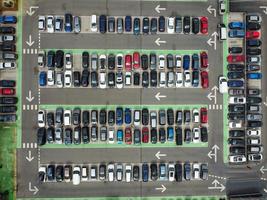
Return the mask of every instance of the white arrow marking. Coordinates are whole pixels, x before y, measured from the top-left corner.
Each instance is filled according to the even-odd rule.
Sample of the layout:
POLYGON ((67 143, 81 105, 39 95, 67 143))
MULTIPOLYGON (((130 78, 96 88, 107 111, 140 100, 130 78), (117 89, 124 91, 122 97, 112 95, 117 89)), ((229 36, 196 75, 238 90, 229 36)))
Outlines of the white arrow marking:
POLYGON ((225 190, 225 186, 219 182, 219 181, 215 179, 212 183, 212 185, 215 185, 211 187, 208 187, 208 189, 214 190, 215 189, 219 189, 220 191, 221 192, 225 190))
POLYGON ((33 189, 30 181, 29 184, 29 190, 31 193, 32 191, 35 196, 38 192, 40 190, 35 186, 33 186, 33 189))
POLYGON ((209 8, 208 6, 207 10, 211 15, 213 12, 213 16, 216 17, 216 9, 214 7, 213 9, 211 5, 209 5, 209 8))
POLYGON ((211 159, 213 159, 214 156, 214 161, 216 164, 217 160, 217 150, 221 149, 215 144, 212 148, 212 150, 208 153, 208 157, 211 159))
POLYGON ((265 169, 263 165, 260 169, 261 173, 264 174, 264 171, 267 171, 266 167, 265 169))
POLYGON ((33 36, 29 35, 29 39, 30 40, 26 41, 26 44, 30 47, 36 42, 32 41, 32 37, 33 36))
POLYGON ((214 45, 214 40, 213 42, 211 37, 207 42, 208 45, 211 46, 212 46, 213 43, 214 45))
POLYGON ((207 95, 207 97, 211 102, 213 98, 214 100, 214 104, 217 104, 217 94, 218 88, 215 84, 214 88, 213 86, 211 90, 213 91, 211 92, 207 95))
POLYGON ((33 101, 34 97, 32 95, 31 90, 29 90, 29 96, 26 97, 26 100, 30 101, 29 102, 33 101))
POLYGON ((161 154, 159 150, 155 155, 157 158, 158 159, 160 160, 160 157, 164 157, 168 155, 166 154, 161 154))
POLYGON ((164 185, 160 185, 162 186, 158 188, 154 188, 157 190, 161 190, 162 194, 165 190, 166 192, 166 187, 164 185))
POLYGON ((31 16, 35 13, 34 9, 38 9, 40 7, 36 6, 31 6, 28 12, 28 10, 25 12, 30 16, 31 16))
POLYGON ((157 38, 155 41, 155 43, 159 46, 162 44, 166 44, 166 41, 161 41, 160 38, 157 38))
POLYGON ((168 96, 164 95, 160 95, 160 92, 158 92, 155 96, 155 97, 158 101, 162 100, 159 98, 166 98, 168 96))
POLYGON ((28 156, 26 156, 26 159, 30 162, 35 158, 31 156, 31 151, 29 149, 28 154, 28 156))
POLYGON ((167 9, 165 8, 161 8, 160 5, 158 5, 155 7, 155 11, 158 13, 160 13, 160 11, 165 11, 167 9))
POLYGON ((211 46, 212 46, 212 43, 215 51, 217 48, 217 43, 216 45, 217 41, 217 39, 218 33, 216 31, 211 34, 211 38, 209 38, 209 40, 207 42, 208 45, 211 46))
POLYGON ((267 16, 267 6, 259 6, 259 8, 263 9, 263 11, 267 16))

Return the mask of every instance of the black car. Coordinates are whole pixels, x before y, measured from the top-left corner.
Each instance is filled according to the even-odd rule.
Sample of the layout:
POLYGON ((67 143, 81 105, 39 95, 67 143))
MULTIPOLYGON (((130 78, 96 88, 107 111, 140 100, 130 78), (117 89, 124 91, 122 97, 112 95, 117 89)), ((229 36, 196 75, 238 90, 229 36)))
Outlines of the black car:
POLYGON ((248 45, 246 46, 253 47, 257 47, 261 46, 262 43, 261 40, 257 39, 250 39, 252 40, 247 40, 246 44, 248 45))
POLYGON ((245 68, 244 64, 228 64, 227 67, 229 71, 243 71, 245 68))
POLYGON ((158 28, 159 32, 165 32, 165 17, 164 16, 160 16, 158 20, 158 28))
POLYGON ((57 183, 58 182, 62 182, 64 178, 64 170, 63 166, 59 165, 56 167, 56 176, 55 174, 56 178, 57 183))
POLYGON ((47 125, 50 126, 54 126, 54 112, 48 112, 46 117, 47 125))
POLYGON ((152 163, 150 166, 151 178, 152 181, 156 181, 158 178, 158 173, 157 164, 152 163))
POLYGON ((262 98, 260 97, 247 97, 246 101, 247 99, 247 103, 252 104, 257 103, 261 103, 262 102, 262 98))
POLYGON ((1 28, 0 26, 0 34, 15 34, 16 33, 16 29, 13 27, 2 26, 1 28))
POLYGON ((46 173, 47 177, 47 180, 50 181, 54 181, 55 179, 55 165, 48 165, 47 170, 47 175, 46 173))
POLYGON ((18 102, 18 98, 16 97, 0 97, 0 104, 16 104, 18 102))
POLYGON ((184 178, 187 182, 188 181, 191 179, 191 165, 189 161, 186 161, 184 164, 184 178))
POLYGON ((176 134, 176 138, 175 136, 176 141, 176 145, 182 145, 183 141, 182 136, 182 131, 181 127, 177 127, 175 128, 176 134))
POLYGON ((185 16, 183 19, 183 31, 185 34, 189 34, 190 32, 190 17, 189 16, 185 16))
POLYGON ((176 163, 175 166, 175 179, 177 182, 181 182, 182 180, 182 164, 180 163, 176 163))
POLYGON ((228 52, 231 54, 235 54, 242 53, 242 47, 229 47, 228 52))
POLYGON ((144 55, 141 55, 141 66, 143 70, 147 70, 148 68, 148 56, 146 54, 142 54, 144 55))
POLYGON ((245 118, 245 117, 244 113, 228 113, 228 119, 231 120, 244 120, 245 118))
POLYGON ((74 87, 80 87, 80 79, 81 81, 80 72, 78 71, 74 71, 73 74, 73 79, 74 87))
POLYGON ((81 143, 81 130, 80 126, 78 126, 74 128, 73 142, 76 146, 77 145, 81 143))
POLYGON ((65 131, 64 139, 65 143, 65 145, 69 145, 72 144, 72 129, 70 128, 66 128, 65 131))
POLYGON ((82 53, 82 67, 85 68, 89 68, 89 53, 85 51, 82 53))
POLYGON ((149 73, 147 71, 143 71, 142 74, 142 87, 147 88, 149 85, 149 73))
POLYGON ((75 108, 73 111, 72 116, 74 126, 75 125, 80 125, 81 121, 81 109, 79 108, 75 108))
POLYGON ((85 110, 82 112, 82 122, 84 126, 88 126, 90 121, 89 122, 90 117, 89 119, 90 115, 89 111, 85 110))
POLYGON ((230 130, 229 133, 229 137, 234 137, 232 138, 239 137, 244 137, 245 135, 245 131, 243 130, 230 130))
POLYGON ((44 145, 46 142, 46 129, 43 127, 42 127, 38 129, 37 134, 37 144, 40 146, 44 145))
POLYGON ((16 50, 16 45, 13 44, 8 42, 6 42, 1 44, 0 45, 0 51, 2 51, 15 52, 16 50))
POLYGON ((157 87, 157 71, 155 70, 151 70, 150 73, 150 86, 153 87, 157 87))
POLYGON ((253 31, 258 30, 262 27, 261 26, 259 23, 250 22, 249 21, 246 25, 247 30, 255 30, 253 31))
POLYGON ((16 85, 16 81, 14 80, 0 80, 0 87, 15 87, 16 85))
POLYGON ((175 119, 176 123, 176 124, 181 125, 183 122, 183 112, 181 110, 177 110, 176 113, 176 121, 175 119))
POLYGON ((48 51, 47 56, 47 67, 52 68, 55 66, 55 52, 53 51, 48 51))
POLYGON ((157 18, 152 18, 150 22, 150 30, 151 34, 156 34, 157 32, 157 26, 158 28, 157 23, 157 18))
POLYGON ((166 132, 165 128, 161 127, 159 129, 159 142, 161 143, 165 143, 166 141, 166 132))
POLYGON ((107 29, 107 19, 106 15, 100 15, 99 18, 99 30, 101 34, 106 33, 107 29))
POLYGON ((150 139, 152 144, 156 144, 157 142, 157 130, 154 128, 153 127, 150 131, 150 134, 151 138, 150 139))
POLYGON ((245 147, 241 147, 237 146, 239 147, 232 146, 229 148, 230 154, 235 154, 240 155, 241 154, 245 154, 245 147))
POLYGON ((17 118, 16 114, 3 114, 5 115, 0 115, 0 122, 15 122, 17 118))
POLYGON ((174 125, 174 113, 173 109, 167 109, 167 121, 168 125, 174 125))
POLYGON ((157 55, 155 53, 151 53, 150 56, 150 69, 152 70, 156 70, 157 68, 157 55))
POLYGON ((99 179, 101 180, 105 180, 106 178, 106 165, 105 164, 101 164, 99 167, 99 179))
POLYGON ((108 125, 113 126, 115 122, 115 111, 113 110, 109 110, 108 113, 108 125))
POLYGON ((245 75, 244 72, 240 71, 234 72, 236 71, 232 72, 228 72, 227 76, 229 80, 230 79, 240 79, 244 78, 245 75))
POLYGON ((0 113, 11 113, 16 112, 17 108, 16 106, 0 106, 0 113))
POLYGON ((187 128, 185 128, 184 131, 184 142, 189 143, 191 142, 192 138, 191 129, 187 128))
POLYGON ((249 55, 261 55, 261 49, 259 48, 249 48, 246 50, 246 54, 249 55))
POLYGON ((208 142, 208 132, 207 127, 201 127, 200 129, 201 137, 201 141, 204 142, 208 142))
POLYGON ((107 113, 105 109, 101 109, 99 115, 99 122, 101 125, 105 125, 107 121, 107 113))
POLYGON ((149 112, 147 108, 143 108, 142 111, 142 125, 146 126, 147 124, 148 126, 149 120, 149 112))
POLYGON ((83 128, 82 126, 81 132, 82 138, 82 142, 85 144, 89 143, 89 139, 90 141, 89 136, 89 127, 85 126, 83 128))
POLYGON ((139 181, 140 177, 140 170, 139 166, 135 165, 133 167, 133 180, 135 181, 139 181))
POLYGON ((85 68, 82 72, 81 80, 81 84, 83 87, 87 87, 89 84, 89 71, 86 69, 85 68))
POLYGON ((245 105, 241 104, 232 104, 228 106, 228 107, 229 112, 237 113, 241 113, 245 112, 245 105))
POLYGON ((143 20, 143 27, 142 28, 143 34, 148 34, 149 32, 149 18, 148 17, 144 17, 143 20))
POLYGON ((190 123, 191 121, 191 114, 190 110, 184 110, 184 123, 190 123))
POLYGON ((55 67, 59 68, 63 68, 64 62, 64 52, 61 50, 57 50, 55 56, 55 67))
POLYGON ((60 126, 61 124, 62 126, 63 120, 63 111, 64 113, 63 108, 57 108, 56 111, 56 116, 55 114, 56 117, 55 122, 56 120, 56 125, 60 126))
POLYGON ((238 139, 230 138, 229 140, 228 138, 228 143, 229 145, 238 146, 244 146, 245 144, 245 140, 243 139, 238 139))
POLYGON ((195 17, 193 17, 192 20, 192 33, 197 34, 199 33, 200 27, 200 23, 199 18, 195 17))
POLYGON ((167 68, 169 69, 173 69, 174 67, 174 59, 172 54, 168 54, 167 57, 167 68))
POLYGON ((53 143, 55 139, 55 132, 53 127, 49 127, 48 129, 47 127, 46 134, 46 139, 48 143, 53 143))
POLYGON ((133 25, 134 25, 133 30, 133 34, 135 35, 139 35, 140 33, 140 19, 138 18, 134 18, 133 25))
POLYGON ((115 73, 113 72, 109 72, 108 75, 108 86, 111 87, 115 87, 115 73))
POLYGON ((133 81, 134 86, 139 86, 140 84, 140 73, 136 72, 135 72, 133 76, 134 80, 133 81))
POLYGON ((247 127, 250 128, 257 128, 262 127, 262 122, 260 121, 248 121, 247 123, 247 127))
POLYGON ((115 68, 115 55, 113 54, 109 54, 108 57, 108 69, 110 70, 114 70, 115 68))
POLYGON ((177 33, 181 33, 183 29, 182 24, 182 17, 180 16, 176 16, 175 19, 175 32, 177 33))

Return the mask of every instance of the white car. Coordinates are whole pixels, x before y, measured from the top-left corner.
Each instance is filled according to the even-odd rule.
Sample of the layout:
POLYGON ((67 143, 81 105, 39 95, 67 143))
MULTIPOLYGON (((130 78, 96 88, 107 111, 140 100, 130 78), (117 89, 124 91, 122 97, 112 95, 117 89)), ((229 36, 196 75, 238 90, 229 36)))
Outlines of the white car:
POLYGON ((132 166, 129 164, 128 163, 125 167, 125 180, 126 182, 130 182, 131 181, 132 171, 132 166))
POLYGON ((108 180, 109 182, 113 182, 114 180, 114 172, 115 168, 114 164, 109 164, 107 168, 108 172, 108 180))
POLYGON ((130 79, 132 79, 132 75, 131 72, 125 72, 125 84, 126 86, 130 86, 132 84, 132 80, 130 79))
POLYGON ((119 89, 123 88, 123 76, 122 72, 117 72, 116 75, 116 87, 119 89))
POLYGON ((246 98, 244 97, 238 97, 232 96, 234 97, 229 97, 229 103, 232 104, 245 104, 246 102, 246 98))
POLYGON ((72 67, 72 54, 70 53, 66 53, 65 58, 65 68, 67 69, 71 69, 72 67))
POLYGON ((193 163, 192 168, 193 174, 193 178, 196 179, 200 179, 200 164, 198 163, 193 163))
POLYGON ((193 122, 195 123, 199 123, 200 119, 199 118, 199 110, 195 108, 193 110, 193 122))
POLYGON ((247 159, 246 158, 244 155, 233 155, 228 157, 230 163, 234 163, 239 164, 237 163, 242 163, 246 162, 247 159))
POLYGON ((0 35, 0 42, 15 42, 16 38, 14 35, 0 35))
POLYGON ((38 23, 38 28, 40 31, 44 31, 46 28, 46 20, 45 16, 39 16, 38 23))
POLYGON ((180 88, 181 87, 183 86, 183 73, 181 72, 176 72, 176 87, 180 88))
POLYGON ((242 121, 230 121, 229 123, 229 127, 232 128, 242 128, 242 121))
POLYGON ((16 63, 14 62, 0 62, 0 70, 11 69, 17 68, 16 67, 16 63))
POLYGON ((228 91, 227 79, 225 77, 221 76, 219 78, 219 92, 222 94, 229 92, 228 91))
POLYGON ((41 50, 40 50, 38 54, 38 60, 37 58, 38 64, 38 66, 41 67, 45 67, 45 59, 46 55, 45 51, 41 50))
POLYGON ((87 181, 88 179, 88 167, 87 166, 83 166, 82 168, 82 172, 81 181, 87 181))
POLYGON ((168 178, 170 182, 171 180, 171 182, 175 180, 175 165, 173 164, 169 164, 168 167, 168 178))
POLYGON ((64 125, 66 126, 70 126, 71 124, 71 110, 64 110, 64 125))
POLYGON ((251 161, 261 161, 263 158, 262 154, 249 154, 248 156, 248 160, 251 161))
POLYGON ((97 16, 96 15, 92 15, 91 18, 91 31, 93 32, 97 32, 97 16))
POLYGON ((167 87, 174 87, 175 80, 175 76, 174 72, 170 71, 168 72, 167 73, 167 87))
POLYGON ((52 33, 54 32, 54 17, 52 15, 48 15, 50 16, 47 16, 47 32, 52 33))
POLYGON ((135 127, 136 126, 140 126, 141 118, 141 111, 139 110, 134 110, 134 116, 133 114, 134 119, 133 119, 135 127))
POLYGON ((200 141, 200 128, 193 128, 193 140, 192 138, 193 143, 199 143, 200 141))
POLYGON ((191 75, 189 70, 185 70, 184 73, 184 86, 186 87, 190 87, 191 85, 191 75))
POLYGON ((63 19, 60 17, 56 17, 55 20, 55 31, 60 32, 58 31, 62 31, 63 23, 63 19))
POLYGON ((162 87, 166 87, 166 73, 164 72, 160 72, 159 75, 159 87, 164 88, 162 87))
POLYGON ((99 56, 99 66, 100 70, 105 70, 106 68, 106 63, 107 59, 106 55, 102 54, 99 56))
POLYGON ((116 59, 117 70, 118 69, 122 69, 123 67, 123 62, 124 64, 123 59, 123 54, 117 54, 116 59))
POLYGON ((159 69, 164 69, 165 65, 165 56, 163 55, 159 55, 159 69))
POLYGON ((73 181, 73 185, 79 185, 81 180, 81 171, 80 167, 77 167, 77 166, 73 168, 73 176, 72 177, 73 181))
POLYGON ((115 132, 114 128, 109 128, 108 135, 108 142, 111 144, 115 143, 114 142, 114 138, 115 132))
POLYGON ((226 5, 224 1, 225 0, 219 0, 219 14, 222 15, 226 12, 226 5))
POLYGON ((104 72, 100 72, 100 73, 99 77, 100 75, 99 82, 99 86, 101 89, 105 89, 106 87, 106 73, 104 72))
POLYGON ((40 168, 39 166, 38 173, 39 177, 42 176, 43 178, 42 182, 46 182, 46 167, 42 166, 40 168))
POLYGON ((260 138, 248 138, 247 144, 250 145, 260 145, 261 143, 261 142, 260 138))
POLYGON ((72 83, 72 71, 68 70, 66 70, 64 74, 64 86, 67 87, 71 87, 72 83))
POLYGON ((61 72, 57 72, 56 75, 56 84, 58 88, 62 88, 63 86, 63 73, 61 72))
POLYGON ((182 56, 178 55, 177 56, 176 54, 175 59, 176 68, 181 68, 182 66, 182 56))
POLYGON ((174 33, 174 29, 175 25, 174 26, 175 20, 175 18, 174 17, 170 17, 168 18, 167 31, 169 33, 174 33))
POLYGON ((40 127, 44 127, 45 125, 45 111, 43 110, 39 110, 38 113, 38 126, 40 127))
POLYGON ((47 71, 47 82, 48 86, 53 86, 55 82, 54 72, 55 74, 54 70, 50 69, 47 71))
POLYGON ((260 136, 261 134, 261 130, 253 129, 251 130, 247 130, 247 135, 250 136, 260 136))

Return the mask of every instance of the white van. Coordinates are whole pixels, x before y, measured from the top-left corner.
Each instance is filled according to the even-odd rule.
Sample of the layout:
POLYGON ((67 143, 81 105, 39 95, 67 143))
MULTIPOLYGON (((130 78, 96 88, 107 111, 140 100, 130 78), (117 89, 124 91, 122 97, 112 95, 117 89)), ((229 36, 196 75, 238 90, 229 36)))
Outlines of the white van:
POLYGON ((164 72, 160 72, 159 77, 159 82, 160 80, 159 85, 159 87, 165 87, 166 85, 166 73, 164 72))
POLYGON ((218 34, 220 41, 222 41, 227 39, 227 29, 225 25, 223 24, 218 24, 218 34))
POLYGON ((125 178, 126 182, 130 182, 131 180, 131 176, 132 166, 130 165, 126 165, 125 168, 125 178))
POLYGON ((97 19, 96 15, 92 15, 91 18, 91 31, 93 32, 97 32, 97 19))
POLYGON ((79 185, 80 183, 81 178, 80 175, 81 171, 80 167, 74 167, 73 172, 73 185, 79 185))

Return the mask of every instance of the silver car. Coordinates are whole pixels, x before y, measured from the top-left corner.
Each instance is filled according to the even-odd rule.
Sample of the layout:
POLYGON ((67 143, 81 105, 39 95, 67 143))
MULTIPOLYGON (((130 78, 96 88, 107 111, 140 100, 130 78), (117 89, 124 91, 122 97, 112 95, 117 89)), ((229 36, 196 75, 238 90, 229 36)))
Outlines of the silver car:
POLYGON ((76 33, 80 33, 81 31, 81 18, 79 16, 75 16, 74 19, 74 32, 76 33))

